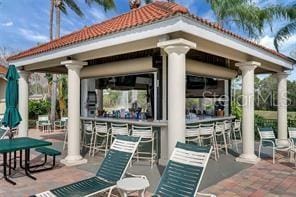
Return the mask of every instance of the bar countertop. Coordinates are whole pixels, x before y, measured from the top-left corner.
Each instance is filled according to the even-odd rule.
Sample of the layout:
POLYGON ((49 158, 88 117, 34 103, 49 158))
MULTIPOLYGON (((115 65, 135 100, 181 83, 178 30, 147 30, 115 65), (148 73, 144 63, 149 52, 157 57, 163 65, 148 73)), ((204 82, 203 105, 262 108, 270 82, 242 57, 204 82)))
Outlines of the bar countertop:
POLYGON ((89 120, 96 121, 107 122, 120 123, 137 124, 135 125, 149 126, 162 127, 166 127, 167 125, 167 121, 163 120, 145 120, 127 119, 120 119, 114 118, 96 117, 81 117, 81 120, 89 120))
MULTIPOLYGON (((168 123, 166 120, 145 120, 127 119, 108 118, 102 117, 81 117, 81 120, 88 120, 105 122, 122 123, 134 124, 138 125, 149 126, 162 127, 166 127, 168 123)), ((193 118, 195 119, 188 119, 186 120, 186 124, 191 124, 202 123, 219 121, 230 120, 235 119, 235 116, 227 116, 223 117, 207 117, 203 119, 193 118)))

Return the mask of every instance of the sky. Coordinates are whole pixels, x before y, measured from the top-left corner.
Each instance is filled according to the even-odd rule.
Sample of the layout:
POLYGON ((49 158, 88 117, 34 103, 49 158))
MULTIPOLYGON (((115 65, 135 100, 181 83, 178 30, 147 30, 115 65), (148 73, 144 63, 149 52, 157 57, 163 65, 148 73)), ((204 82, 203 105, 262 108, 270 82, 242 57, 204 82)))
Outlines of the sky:
MULTIPOLYGON (((27 49, 37 45, 38 44, 47 42, 49 39, 49 14, 50 0, 0 0, 0 47, 5 47, 12 51, 19 51, 27 49)), ((128 0, 115 0, 116 4, 116 9, 111 11, 105 12, 100 6, 96 5, 89 6, 85 4, 85 0, 75 0, 84 12, 84 18, 79 17, 69 10, 67 15, 62 15, 61 34, 64 35, 80 29, 86 26, 101 22, 112 17, 129 11, 128 0)), ((211 21, 215 21, 215 16, 206 0, 176 0, 176 2, 186 7, 194 14, 207 19, 211 21)), ((273 44, 274 33, 288 21, 279 20, 273 22, 272 32, 270 27, 266 25, 263 36, 259 38, 258 42, 264 46, 274 49, 273 44)), ((275 4, 280 4, 285 5, 295 3, 295 0, 254 0, 252 1, 262 7, 275 4)), ((289 55, 292 48, 296 41, 296 35, 293 36, 282 45, 281 50, 284 54, 289 55)), ((245 37, 247 36, 237 28, 231 25, 231 30, 245 37)), ((296 71, 293 71, 289 79, 292 80, 296 80, 296 71)))

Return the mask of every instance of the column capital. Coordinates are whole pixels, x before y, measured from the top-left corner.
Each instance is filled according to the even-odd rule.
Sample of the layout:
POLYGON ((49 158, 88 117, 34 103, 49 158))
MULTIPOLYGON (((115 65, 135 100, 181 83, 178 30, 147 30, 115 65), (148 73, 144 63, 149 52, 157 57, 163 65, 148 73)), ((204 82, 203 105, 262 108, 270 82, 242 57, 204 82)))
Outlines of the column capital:
POLYGON ((250 61, 248 62, 241 62, 234 64, 242 71, 249 71, 254 70, 258 67, 262 65, 260 64, 262 63, 254 61, 250 61))
POLYGON ((23 70, 18 70, 18 74, 19 74, 21 78, 27 79, 30 73, 30 72, 23 70))
POLYGON ((185 54, 192 48, 196 48, 196 43, 192 42, 191 41, 180 38, 178 39, 163 41, 160 42, 156 45, 159 47, 164 49, 166 53, 170 54, 171 53, 185 54))
POLYGON ((86 62, 75 60, 68 60, 66 61, 62 61, 61 64, 66 66, 67 69, 71 69, 75 70, 79 69, 79 70, 83 68, 83 66, 88 65, 88 63, 86 62))
POLYGON ((290 72, 288 72, 282 71, 284 72, 280 72, 273 74, 279 79, 283 79, 287 78, 290 74, 290 72))

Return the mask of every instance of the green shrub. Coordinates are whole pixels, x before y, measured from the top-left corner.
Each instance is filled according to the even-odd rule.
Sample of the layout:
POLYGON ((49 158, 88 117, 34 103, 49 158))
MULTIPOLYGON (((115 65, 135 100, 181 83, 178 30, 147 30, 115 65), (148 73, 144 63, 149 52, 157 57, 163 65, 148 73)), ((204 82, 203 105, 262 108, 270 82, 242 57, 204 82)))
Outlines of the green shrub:
POLYGON ((29 103, 29 119, 32 120, 37 119, 38 117, 38 115, 45 115, 49 113, 50 109, 50 102, 46 100, 30 100, 29 103))

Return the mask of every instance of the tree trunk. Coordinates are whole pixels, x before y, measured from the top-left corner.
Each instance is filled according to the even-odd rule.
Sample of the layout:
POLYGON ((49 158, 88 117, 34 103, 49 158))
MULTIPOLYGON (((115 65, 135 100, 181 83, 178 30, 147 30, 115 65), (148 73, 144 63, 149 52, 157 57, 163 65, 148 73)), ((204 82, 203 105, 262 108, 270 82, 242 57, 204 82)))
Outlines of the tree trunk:
POLYGON ((54 0, 50 0, 50 22, 49 20, 50 25, 49 30, 50 40, 53 40, 53 21, 54 7, 54 0))
MULTIPOLYGON (((55 74, 53 74, 52 87, 51 104, 51 120, 52 122, 55 121, 56 117, 56 109, 57 91, 57 75, 55 74)), ((58 38, 60 37, 60 4, 61 2, 58 0, 56 0, 55 10, 56 12, 56 32, 55 37, 58 38)))

